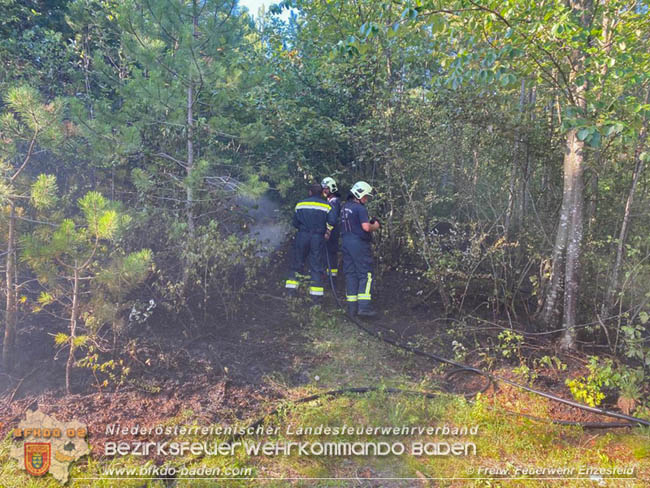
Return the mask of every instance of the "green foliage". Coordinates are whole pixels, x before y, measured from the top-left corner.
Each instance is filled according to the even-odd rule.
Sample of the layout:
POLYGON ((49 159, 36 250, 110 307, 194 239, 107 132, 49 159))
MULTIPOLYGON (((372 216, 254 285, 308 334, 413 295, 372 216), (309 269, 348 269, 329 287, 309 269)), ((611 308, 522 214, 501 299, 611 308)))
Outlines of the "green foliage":
POLYGON ((584 376, 576 379, 566 380, 566 385, 570 388, 571 392, 575 399, 593 407, 599 405, 606 396, 602 389, 604 387, 613 386, 618 376, 614 373, 612 360, 608 359, 600 363, 598 357, 592 356, 587 367, 590 373, 586 378, 584 376))
POLYGON ((567 379, 566 383, 575 399, 583 402, 591 406, 598 406, 605 398, 608 390, 618 390, 623 398, 634 400, 640 400, 646 375, 642 368, 633 369, 616 363, 611 359, 600 360, 597 356, 591 356, 587 368, 589 372, 588 376, 571 379, 567 379))
POLYGON ((642 367, 646 371, 650 371, 650 347, 648 344, 646 329, 649 317, 647 312, 641 311, 638 316, 640 322, 621 326, 622 338, 622 348, 626 357, 639 361, 642 367))
POLYGON ((107 267, 98 274, 97 279, 97 283, 104 287, 115 297, 124 296, 128 294, 132 289, 143 281, 151 271, 151 267, 153 262, 153 255, 150 249, 144 249, 127 255, 115 258, 107 267))
MULTIPOLYGON (((51 304, 55 301, 54 296, 49 293, 45 291, 42 291, 37 300, 39 305, 42 306, 46 306, 51 304)), ((39 310, 36 311, 40 311, 40 308, 39 310)))
MULTIPOLYGON (((100 356, 119 353, 109 347, 97 347, 97 343, 106 341, 98 335, 103 325, 110 324, 114 335, 113 345, 117 344, 117 337, 123 329, 120 315, 131 306, 126 297, 144 281, 152 270, 153 254, 147 248, 127 255, 115 245, 119 232, 129 219, 118 213, 114 206, 98 192, 89 192, 77 200, 79 211, 74 218, 65 218, 53 229, 48 225, 44 225, 25 241, 25 249, 21 258, 31 266, 45 290, 41 294, 33 311, 56 304, 63 307, 69 319, 69 334, 59 333, 55 336, 55 343, 60 346, 68 345, 69 351, 68 366, 75 364, 74 352, 78 349, 88 351, 80 365, 90 368, 97 378, 97 373, 106 373, 114 380, 115 361, 103 361, 100 356)), ((34 193, 42 195, 57 188, 55 178, 43 177, 36 181, 34 193)), ((70 370, 70 366, 66 370, 66 385, 69 392, 70 370)), ((120 378, 128 373, 127 367, 121 369, 120 378)))
POLYGON ((205 324, 208 320, 213 321, 215 317, 231 317, 245 305, 247 301, 254 298, 247 297, 246 293, 254 288, 257 283, 257 274, 264 262, 258 253, 258 248, 254 241, 248 239, 244 236, 230 235, 224 232, 216 221, 212 221, 196 229, 195 238, 188 237, 185 233, 180 234, 179 239, 183 239, 187 250, 184 255, 185 263, 185 275, 175 277, 166 270, 159 269, 154 286, 159 290, 164 299, 163 306, 172 313, 180 315, 188 311, 189 304, 200 309, 201 315, 192 317, 195 323, 191 325, 205 324), (200 298, 194 301, 188 301, 189 290, 197 290, 200 298), (188 285, 184 284, 183 277, 188 285))
MULTIPOLYGON (((130 168, 142 177, 146 165, 160 165, 154 174, 159 185, 157 194, 171 189, 179 196, 189 187, 196 191, 206 190, 204 177, 214 173, 213 161, 230 159, 232 153, 227 147, 230 142, 239 138, 240 127, 248 123, 234 107, 244 101, 240 89, 247 81, 240 76, 239 56, 234 45, 242 40, 248 28, 244 21, 231 13, 231 4, 213 1, 204 2, 195 9, 191 1, 176 6, 164 1, 134 1, 97 5, 112 21, 98 20, 93 14, 93 2, 75 1, 75 11, 90 22, 93 35, 87 41, 93 65, 97 70, 91 73, 98 86, 110 90, 110 97, 121 100, 119 106, 102 99, 92 103, 93 110, 77 105, 76 113, 87 129, 84 133, 94 153, 106 165, 125 162, 144 148, 145 162, 138 168, 130 168), (193 90, 192 143, 201 146, 201 157, 192 164, 187 155, 188 90, 193 90), (104 53, 111 52, 113 63, 106 63, 104 53)), ((78 25, 78 36, 83 39, 87 36, 86 25, 78 25)))
POLYGON ((39 143, 54 147, 61 143, 64 133, 60 124, 64 104, 62 99, 56 99, 50 103, 43 103, 37 90, 26 84, 8 89, 3 98, 7 108, 0 121, 0 134, 7 144, 2 149, 2 153, 11 156, 11 152, 16 149, 15 143, 20 140, 29 141, 33 138, 38 139, 39 143))
POLYGON ((90 345, 85 356, 77 362, 78 366, 89 369, 92 373, 95 379, 95 386, 99 389, 111 386, 122 386, 126 381, 132 369, 126 364, 123 359, 116 360, 112 359, 104 360, 100 359, 100 355, 95 346, 90 345))
POLYGON ((117 338, 121 337, 126 331, 126 326, 124 318, 125 312, 135 306, 136 300, 129 298, 132 292, 138 288, 148 277, 155 270, 153 253, 149 248, 127 254, 117 251, 102 269, 98 270, 92 283, 92 295, 83 317, 87 328, 94 333, 99 331, 103 326, 108 324, 117 338))
POLYGON ((558 357, 546 355, 536 361, 539 366, 558 372, 566 371, 567 365, 561 361, 558 357))
MULTIPOLYGON (((24 172, 28 171, 35 153, 42 148, 56 151, 65 137, 61 121, 64 104, 61 99, 48 103, 43 103, 42 98, 36 89, 27 85, 9 87, 4 94, 4 109, 0 116, 0 201, 15 201, 16 197, 22 197, 25 189, 30 183, 24 184, 24 172)), ((53 196, 56 192, 56 184, 53 176, 40 175, 32 187, 32 197, 31 202, 37 209, 54 203, 53 196)))
POLYGON ((50 175, 40 174, 32 185, 31 190, 31 200, 32 204, 36 209, 41 210, 51 208, 56 204, 58 189, 55 175, 50 175))
POLYGON ((62 332, 58 332, 55 336, 54 340, 55 344, 60 346, 63 345, 67 344, 69 341, 69 336, 62 332))
POLYGON ((559 379, 559 374, 567 369, 567 365, 561 361, 558 357, 545 355, 540 358, 533 358, 532 361, 522 357, 518 366, 512 370, 521 376, 526 381, 532 384, 538 379, 541 373, 549 373, 555 376, 555 379, 559 379))
MULTIPOLYGON (((6 68, 0 77, 4 102, 0 122, 0 202, 14 202, 25 251, 22 256, 46 288, 32 309, 57 308, 70 297, 71 269, 82 273, 82 337, 109 325, 119 342, 145 322, 125 318, 130 307, 147 308, 151 296, 137 296, 141 283, 150 277, 155 301, 176 320, 195 326, 218 316, 232 317, 243 307, 264 263, 246 234, 247 218, 237 205, 236 195, 259 196, 272 189, 290 203, 304 194, 305 182, 334 174, 344 192, 358 178, 372 182, 378 193, 369 210, 383 221, 374 241, 380 273, 400 272, 407 281, 403 291, 415 302, 451 313, 469 308, 514 318, 535 313, 550 275, 549 263, 563 184, 562 161, 565 134, 573 129, 585 147, 587 225, 581 263, 581 314, 587 323, 600 308, 610 275, 633 166, 649 160, 644 128, 650 109, 647 102, 648 65, 647 13, 616 0, 588 7, 589 22, 561 2, 489 1, 472 4, 458 0, 439 5, 434 2, 363 2, 291 0, 270 9, 272 14, 255 22, 224 1, 170 3, 164 0, 75 0, 67 2, 3 2, 0 59, 6 68), (437 222, 451 222, 456 234, 434 235, 437 222), (287 21, 272 15, 290 7, 293 11, 287 21), (17 179, 12 177, 27 159, 32 158, 17 179)), ((586 341, 607 341, 613 352, 626 357, 634 374, 619 384, 638 385, 637 371, 647 374, 649 358, 646 336, 647 309, 648 243, 647 191, 632 202, 630 228, 623 247, 622 284, 615 292, 617 318, 602 317, 606 326, 580 329, 586 341)), ((554 359, 526 359, 521 350, 521 337, 500 335, 497 356, 517 363, 529 380, 541 369, 559 373, 563 366, 554 359)), ((453 351, 459 358, 465 354, 459 338, 453 351)), ((647 188, 647 170, 635 185, 647 188)))
POLYGON ((498 335, 499 342, 496 346, 496 349, 504 358, 511 359, 521 358, 522 354, 521 347, 524 337, 511 330, 505 330, 498 335))

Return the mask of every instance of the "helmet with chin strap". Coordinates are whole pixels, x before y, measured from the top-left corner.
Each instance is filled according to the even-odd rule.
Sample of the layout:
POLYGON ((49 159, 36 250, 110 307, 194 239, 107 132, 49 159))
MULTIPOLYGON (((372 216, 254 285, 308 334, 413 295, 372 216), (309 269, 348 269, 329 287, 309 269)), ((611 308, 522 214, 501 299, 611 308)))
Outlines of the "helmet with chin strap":
POLYGON ((373 190, 373 189, 369 184, 364 181, 357 181, 353 186, 350 191, 355 198, 361 200, 365 196, 370 196, 373 190))
POLYGON ((321 185, 323 189, 327 188, 332 194, 337 192, 338 190, 337 184, 335 180, 331 177, 327 177, 322 180, 321 185))

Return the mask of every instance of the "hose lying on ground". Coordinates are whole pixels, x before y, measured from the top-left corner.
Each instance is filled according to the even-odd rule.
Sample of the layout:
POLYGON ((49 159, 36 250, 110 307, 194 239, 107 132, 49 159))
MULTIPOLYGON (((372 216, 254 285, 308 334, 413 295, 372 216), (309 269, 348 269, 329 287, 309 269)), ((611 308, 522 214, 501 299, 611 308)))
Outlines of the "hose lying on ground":
MULTIPOLYGON (((431 399, 439 396, 442 392, 431 392, 401 389, 397 388, 363 387, 349 387, 315 394, 289 402, 294 405, 306 403, 328 397, 337 397, 352 393, 360 394, 374 392, 379 392, 391 394, 406 394, 420 396, 431 399)), ((579 426, 583 428, 614 428, 631 427, 635 424, 627 423, 586 422, 546 419, 518 412, 514 412, 507 410, 503 410, 508 414, 522 417, 539 422, 556 424, 566 426, 579 426)), ((255 429, 266 421, 270 417, 277 415, 280 410, 279 406, 247 426, 245 431, 249 431, 255 429)), ((231 443, 243 437, 246 434, 242 433, 231 436, 227 442, 231 443)), ((493 381, 490 380, 486 386, 479 391, 485 391, 493 381)), ((458 373, 462 370, 453 370, 454 374, 458 373)))
MULTIPOLYGON (((650 426, 650 421, 612 411, 592 407, 539 390, 530 387, 474 367, 457 362, 397 341, 384 337, 378 332, 366 327, 355 317, 347 313, 336 293, 332 276, 329 273, 329 280, 332 292, 338 306, 345 314, 346 318, 365 333, 393 346, 420 356, 453 366, 460 370, 484 376, 495 382, 501 382, 560 403, 565 404, 586 411, 601 415, 628 421, 631 424, 609 424, 605 423, 597 424, 603 428, 610 427, 627 427, 636 424, 650 426)), ((573 424, 562 424, 565 425, 577 425, 586 426, 586 422, 577 422, 573 424)), ((326 253, 328 269, 331 269, 328 252, 326 253)), ((598 423, 590 423, 591 428, 598 423)))
MULTIPOLYGON (((465 364, 457 362, 394 340, 384 337, 380 333, 366 327, 355 317, 347 313, 336 293, 331 274, 329 280, 333 295, 338 307, 345 313, 345 317, 365 333, 393 346, 423 357, 456 367, 447 373, 446 378, 448 379, 458 374, 473 373, 487 378, 488 382, 479 392, 486 391, 492 383, 502 382, 545 398, 596 414, 624 420, 628 422, 592 422, 546 419, 523 413, 505 410, 506 413, 530 419, 536 421, 566 426, 577 426, 596 429, 632 427, 636 424, 650 426, 650 422, 639 418, 611 411, 589 406, 520 384, 511 380, 465 364)), ((436 398, 441 393, 425 392, 392 388, 366 387, 353 387, 329 391, 308 396, 291 402, 295 404, 307 403, 326 397, 336 397, 351 393, 365 393, 377 391, 393 394, 409 394, 422 396, 426 398, 436 398)), ((258 419, 248 426, 246 430, 253 429, 259 426, 269 417, 278 414, 280 408, 276 408, 258 419)), ((244 434, 232 436, 229 440, 231 442, 242 437, 244 434)), ((327 256, 328 269, 330 267, 329 256, 327 256)), ((470 394, 474 395, 478 392, 470 394)))

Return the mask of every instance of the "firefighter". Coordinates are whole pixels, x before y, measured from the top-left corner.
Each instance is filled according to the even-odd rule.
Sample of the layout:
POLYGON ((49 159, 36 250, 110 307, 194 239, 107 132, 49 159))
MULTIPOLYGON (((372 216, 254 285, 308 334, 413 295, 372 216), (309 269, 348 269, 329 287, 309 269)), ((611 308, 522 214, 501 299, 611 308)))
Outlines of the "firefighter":
POLYGON ((298 279, 303 269, 305 260, 308 260, 311 277, 309 293, 312 297, 322 297, 324 293, 322 278, 325 269, 323 263, 324 241, 328 239, 335 223, 336 216, 332 210, 331 205, 325 202, 322 196, 322 188, 320 184, 315 183, 310 186, 310 196, 296 204, 292 225, 298 229, 294 242, 290 277, 285 281, 285 287, 294 295, 299 284, 298 279))
POLYGON ((371 195, 372 187, 362 180, 353 185, 350 191, 350 197, 341 210, 341 221, 343 268, 345 274, 346 288, 346 297, 349 314, 370 317, 374 317, 376 313, 371 306, 371 297, 373 277, 373 267, 371 245, 371 233, 379 229, 381 224, 375 219, 370 219, 365 205, 371 195))
POLYGON ((323 254, 325 268, 328 275, 334 277, 338 276, 338 258, 340 229, 339 218, 341 202, 336 181, 332 177, 327 177, 322 180, 321 185, 323 189, 323 194, 332 208, 335 215, 335 223, 329 238, 326 242, 325 251, 323 254))

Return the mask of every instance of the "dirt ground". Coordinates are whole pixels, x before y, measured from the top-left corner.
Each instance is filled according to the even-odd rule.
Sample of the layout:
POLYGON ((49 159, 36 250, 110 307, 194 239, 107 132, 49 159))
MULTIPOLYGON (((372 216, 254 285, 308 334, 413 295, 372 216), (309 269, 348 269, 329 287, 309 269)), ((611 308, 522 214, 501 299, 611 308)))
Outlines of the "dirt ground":
MULTIPOLYGON (((215 319, 214 326, 189 338, 173 327, 161 327, 162 334, 154 334, 156 315, 152 317, 148 332, 140 335, 137 349, 132 352, 133 381, 116 389, 97 390, 90 374, 77 371, 75 375, 75 395, 63 395, 64 357, 52 358, 51 336, 48 328, 34 324, 22 329, 18 340, 23 355, 19 369, 11 376, 3 375, 1 380, 0 417, 5 421, 0 429, 0 435, 5 436, 9 428, 20 420, 27 409, 39 408, 63 421, 76 419, 88 425, 94 454, 99 455, 104 442, 112 437, 106 433, 106 426, 118 422, 124 427, 157 425, 168 419, 191 411, 185 422, 197 421, 202 424, 235 422, 259 417, 285 396, 285 385, 294 386, 309 382, 308 370, 315 359, 306 354, 306 339, 299 324, 289 314, 281 286, 280 265, 275 269, 276 276, 264 281, 262 287, 249 298, 244 313, 231 324, 215 319), (42 357, 37 363, 29 358, 42 357)), ((401 289, 400 281, 408 278, 387 274, 380 279, 375 298, 382 313, 370 326, 387 337, 411 343, 446 357, 453 357, 453 351, 444 332, 454 321, 445 316, 434 302, 427 307, 413 305, 416 297, 394 292, 401 289)), ((475 375, 456 375, 446 386, 455 393, 470 395, 486 388, 486 379, 475 375)), ((591 421, 608 421, 602 417, 560 404, 553 404, 551 413, 556 419, 591 421)), ((522 392, 511 387, 491 385, 486 393, 502 404, 514 404, 522 392)), ((563 376, 539 378, 540 387, 561 396, 567 395, 563 376)), ((432 363, 423 358, 417 358, 412 374, 430 374, 432 363)), ((584 366, 581 358, 564 357, 572 374, 584 366)), ((470 351, 465 361, 482 367, 480 356, 470 351)), ((340 276, 335 283, 340 297, 344 295, 344 280, 340 276)), ((325 299, 324 307, 334 311, 336 304, 331 295, 325 299)), ((518 380, 506 366, 497 373, 518 380)), ((395 361, 406 360, 396 353, 395 361)), ((283 263, 285 258, 282 254, 276 262, 283 263)), ((479 340, 489 332, 478 333, 479 340)), ((545 344, 536 344, 541 351, 545 344)))
POLYGON ((99 449, 106 439, 105 426, 119 421, 124 428, 134 425, 153 426, 191 409, 194 415, 186 420, 204 423, 227 422, 249 418, 261 412, 267 404, 282 397, 282 389, 274 384, 273 377, 280 377, 288 384, 299 384, 308 380, 304 375, 304 361, 301 356, 304 340, 297 325, 290 323, 279 305, 282 297, 277 298, 259 298, 235 327, 222 326, 189 340, 181 334, 163 336, 140 341, 132 362, 137 368, 129 377, 137 376, 132 382, 113 391, 106 389, 102 391, 93 386, 92 377, 76 373, 75 391, 82 392, 65 397, 62 383, 63 367, 61 360, 41 361, 39 370, 29 370, 23 377, 5 378, 5 388, 0 399, 0 418, 5 419, 0 431, 2 436, 23 417, 25 410, 38 408, 62 421, 76 419, 87 424, 94 447, 99 449))

